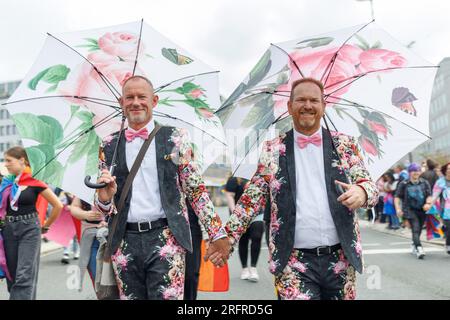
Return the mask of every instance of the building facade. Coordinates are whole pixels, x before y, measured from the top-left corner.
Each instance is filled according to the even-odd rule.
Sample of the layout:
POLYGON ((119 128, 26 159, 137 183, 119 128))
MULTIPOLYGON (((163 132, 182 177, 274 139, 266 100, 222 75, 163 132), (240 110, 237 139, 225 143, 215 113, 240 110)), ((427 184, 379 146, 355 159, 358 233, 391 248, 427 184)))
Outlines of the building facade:
POLYGON ((16 127, 13 122, 8 111, 5 106, 1 105, 3 103, 9 98, 19 85, 21 81, 14 81, 8 82, 0 83, 0 162, 3 162, 3 153, 10 147, 18 145, 22 145, 22 143, 16 127))

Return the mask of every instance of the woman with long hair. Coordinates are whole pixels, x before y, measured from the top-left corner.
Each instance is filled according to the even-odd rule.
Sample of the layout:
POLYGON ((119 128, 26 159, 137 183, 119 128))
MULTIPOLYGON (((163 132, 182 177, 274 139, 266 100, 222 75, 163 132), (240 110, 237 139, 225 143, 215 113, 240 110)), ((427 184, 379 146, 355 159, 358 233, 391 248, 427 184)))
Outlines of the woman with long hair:
POLYGON ((6 168, 10 174, 3 178, 0 188, 0 217, 4 222, 2 230, 4 255, 6 259, 6 265, 0 265, 5 272, 7 280, 7 285, 11 300, 36 300, 36 290, 40 257, 41 239, 41 234, 46 233, 52 224, 58 217, 63 206, 51 189, 44 183, 32 177, 29 161, 24 148, 17 146, 7 150, 4 155, 6 168), (41 227, 36 207, 40 195, 54 207, 49 217, 41 227))

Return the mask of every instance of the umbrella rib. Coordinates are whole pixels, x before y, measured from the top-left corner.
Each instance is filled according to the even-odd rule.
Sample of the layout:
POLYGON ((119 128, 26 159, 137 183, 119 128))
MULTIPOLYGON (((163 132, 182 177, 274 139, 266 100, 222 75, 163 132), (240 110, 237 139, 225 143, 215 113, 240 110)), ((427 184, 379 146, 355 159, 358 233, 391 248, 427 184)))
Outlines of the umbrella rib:
POLYGON ((302 77, 303 78, 305 78, 304 74, 301 71, 295 60, 293 59, 287 51, 277 45, 276 45, 272 43, 271 42, 271 46, 273 46, 277 48, 286 54, 290 60, 294 65, 297 69, 299 73, 302 77))
POLYGON ((176 82, 184 80, 190 78, 205 75, 210 74, 219 73, 219 71, 208 71, 210 72, 206 72, 193 75, 187 76, 186 76, 182 78, 177 79, 165 84, 160 86, 153 91, 156 93, 170 85, 176 82))
POLYGON ((165 113, 158 111, 154 111, 155 116, 165 117, 171 119, 180 121, 190 125, 195 128, 210 136, 211 137, 225 146, 227 146, 227 144, 221 141, 215 137, 211 134, 200 128, 191 123, 174 116, 169 115, 165 113))
POLYGON ((359 74, 340 81, 328 86, 324 87, 324 89, 327 89, 337 85, 345 82, 351 80, 349 83, 347 83, 341 87, 332 92, 326 95, 330 95, 352 84, 352 83, 369 74, 393 70, 412 69, 434 68, 439 68, 439 66, 413 66, 411 67, 394 67, 388 68, 369 71, 368 72, 359 74))
POLYGON ((143 23, 143 19, 141 19, 140 32, 139 36, 137 49, 135 63, 134 61, 133 74, 134 77, 135 73, 135 72, 137 64, 139 53, 140 46, 142 34, 143 23))
POLYGON ((321 83, 325 75, 329 68, 329 70, 328 75, 323 83, 326 84, 333 68, 339 52, 347 42, 362 30, 368 26, 368 25, 372 24, 375 20, 373 18, 373 20, 363 26, 346 39, 335 53, 333 57, 325 70, 324 74, 323 74, 320 79, 321 83), (331 63, 331 67, 330 65, 331 63))
POLYGON ((238 102, 260 94, 273 94, 273 93, 266 91, 262 91, 260 92, 254 93, 239 99, 234 101, 235 102, 230 103, 226 105, 221 106, 218 110, 214 112, 214 114, 218 113, 222 111, 226 108, 238 102))
POLYGON ((63 148, 52 158, 47 162, 35 173, 32 175, 35 177, 47 166, 69 147, 75 143, 84 135, 88 133, 101 125, 102 125, 109 121, 110 119, 107 119, 111 117, 111 119, 113 118, 117 115, 121 113, 119 112, 114 113, 106 117, 100 121, 96 124, 90 127, 72 138, 71 138, 67 140, 73 139, 73 141, 69 142, 69 144, 63 148))
POLYGON ((35 100, 51 98, 72 98, 86 101, 101 105, 107 106, 117 110, 119 107, 95 101, 96 100, 100 101, 113 102, 113 101, 99 99, 95 98, 78 96, 61 95, 59 96, 46 96, 30 98, 19 100, 8 102, 2 103, 2 105, 6 105, 23 102, 35 100))
POLYGON ((102 79, 106 86, 111 92, 118 101, 120 94, 119 92, 103 74, 100 70, 98 70, 96 66, 79 52, 73 48, 63 41, 49 33, 47 33, 48 35, 64 45, 65 46, 73 51, 81 57, 87 62, 90 64, 100 77, 102 79), (118 95, 115 94, 117 93, 118 95))
POLYGON ((413 130, 430 139, 432 139, 431 137, 424 133, 411 126, 406 123, 391 116, 382 111, 380 111, 374 108, 367 106, 362 105, 343 98, 331 96, 330 97, 334 99, 339 99, 343 100, 349 104, 344 104, 337 102, 333 102, 333 104, 347 106, 365 109, 369 109, 382 114, 404 125, 413 130))
MULTIPOLYGON (((111 120, 121 113, 121 111, 115 111, 102 119, 87 129, 85 130, 91 130, 96 128, 102 125, 111 120)), ((72 139, 78 139, 80 134, 81 135, 82 135, 84 131, 81 133, 75 134, 72 138, 71 135, 78 129, 76 129, 72 131, 65 140, 66 140, 65 144, 66 143, 72 139)))

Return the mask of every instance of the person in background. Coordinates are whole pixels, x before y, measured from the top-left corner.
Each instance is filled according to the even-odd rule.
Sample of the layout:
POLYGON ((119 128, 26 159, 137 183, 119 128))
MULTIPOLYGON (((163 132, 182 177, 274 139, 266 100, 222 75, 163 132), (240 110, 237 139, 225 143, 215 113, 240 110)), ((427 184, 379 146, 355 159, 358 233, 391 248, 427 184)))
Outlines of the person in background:
POLYGON ((394 202, 394 196, 398 181, 396 181, 394 176, 392 172, 389 171, 384 174, 385 179, 384 190, 385 194, 383 199, 384 203, 383 213, 388 216, 389 220, 389 224, 387 228, 389 229, 396 230, 400 228, 400 223, 396 213, 394 202))
MULTIPOLYGON (((61 259, 61 264, 69 264, 71 252, 73 255, 73 259, 78 261, 80 254, 80 248, 76 234, 74 234, 68 246, 63 248, 63 255, 61 259)), ((55 193, 63 204, 63 210, 70 212, 70 209, 69 209, 73 199, 73 196, 59 188, 55 188, 55 193)))
MULTIPOLYGON (((261 211, 252 222, 245 233, 240 238, 238 247, 240 260, 242 266, 241 279, 256 282, 260 279, 256 268, 261 248, 261 244, 263 236, 264 230, 263 211, 261 211), (249 244, 251 241, 250 256, 250 269, 248 266, 249 244)), ((236 203, 238 202, 244 191, 248 180, 238 177, 230 177, 227 182, 225 187, 227 200, 230 213, 234 211, 236 203)))
POLYGON ((438 179, 439 177, 435 170, 438 165, 437 164, 437 163, 430 159, 428 159, 427 158, 426 163, 427 170, 420 175, 420 177, 428 181, 429 184, 432 189, 435 183, 438 179))
POLYGON ((98 249, 100 244, 96 237, 98 228, 107 227, 107 223, 104 220, 104 215, 94 207, 75 196, 69 208, 72 216, 81 221, 81 236, 79 254, 80 259, 79 262, 80 271, 79 288, 80 292, 82 290, 82 286, 86 269, 88 269, 91 275, 95 278, 96 270, 96 258, 98 249))
POLYGON ((24 148, 18 146, 9 149, 4 153, 5 165, 10 175, 4 177, 0 189, 0 217, 5 220, 2 232, 6 263, 2 268, 6 272, 7 286, 11 300, 35 300, 36 296, 41 244, 41 234, 47 232, 52 224, 58 217, 63 207, 58 198, 46 184, 33 178, 31 174, 30 164, 24 148), (41 227, 36 207, 40 195, 53 206, 51 214, 41 227))
POLYGON ((386 216, 383 212, 384 206, 384 201, 385 191, 384 193, 385 176, 383 175, 376 181, 377 188, 379 192, 379 200, 376 206, 375 205, 376 219, 381 223, 385 223, 386 221, 386 216))
POLYGON ((412 253, 416 255, 418 259, 424 259, 425 253, 420 240, 420 236, 426 219, 426 214, 424 208, 426 203, 431 202, 431 189, 428 181, 420 177, 421 173, 421 169, 419 165, 415 163, 411 163, 408 167, 409 178, 399 183, 398 187, 395 194, 395 205, 398 216, 407 216, 412 227, 412 253))
POLYGON ((433 190, 432 198, 424 207, 424 211, 429 211, 434 204, 436 207, 436 209, 440 214, 444 222, 445 227, 446 249, 447 253, 450 254, 450 162, 441 167, 441 172, 443 176, 438 179, 434 185, 433 190))

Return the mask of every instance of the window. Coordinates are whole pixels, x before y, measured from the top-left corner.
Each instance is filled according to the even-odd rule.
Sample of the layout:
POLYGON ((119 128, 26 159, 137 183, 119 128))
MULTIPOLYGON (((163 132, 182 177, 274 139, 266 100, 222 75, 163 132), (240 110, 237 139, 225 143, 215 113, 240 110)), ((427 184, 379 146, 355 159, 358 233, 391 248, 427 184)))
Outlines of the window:
POLYGON ((10 126, 8 126, 10 125, 6 126, 6 135, 10 135, 10 126))

